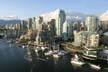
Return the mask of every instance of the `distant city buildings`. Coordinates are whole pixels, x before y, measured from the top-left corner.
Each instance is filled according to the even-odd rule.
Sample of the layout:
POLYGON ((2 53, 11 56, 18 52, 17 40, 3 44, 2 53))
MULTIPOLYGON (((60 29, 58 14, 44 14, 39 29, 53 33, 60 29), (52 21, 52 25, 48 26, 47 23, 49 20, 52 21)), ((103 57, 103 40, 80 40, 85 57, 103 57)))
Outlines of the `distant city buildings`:
POLYGON ((27 21, 25 20, 21 20, 21 24, 20 22, 21 26, 21 30, 26 30, 27 28, 27 21))
POLYGON ((36 17, 33 17, 32 20, 32 29, 35 30, 36 30, 36 17))
POLYGON ((63 25, 63 38, 65 41, 68 40, 68 29, 69 25, 66 20, 63 25))
POLYGON ((99 45, 100 40, 99 42, 100 38, 99 35, 97 31, 98 30, 99 22, 98 18, 95 16, 87 16, 85 20, 85 25, 84 22, 81 22, 80 25, 80 30, 77 30, 78 25, 74 26, 76 29, 76 31, 74 31, 74 43, 72 43, 76 46, 85 46, 89 48, 90 47, 98 47, 99 45))
MULTIPOLYGON (((50 43, 54 42, 55 38, 64 40, 65 42, 68 41, 73 41, 74 39, 73 45, 75 46, 79 46, 94 47, 98 47, 101 41, 102 42, 107 44, 108 36, 107 31, 108 33, 108 11, 104 13, 99 17, 91 15, 89 15, 84 19, 86 20, 79 21, 81 20, 76 21, 78 20, 73 21, 72 19, 72 21, 65 19, 67 18, 66 15, 65 11, 61 9, 58 9, 54 11, 49 13, 43 14, 42 15, 31 18, 29 18, 26 20, 21 20, 21 22, 16 24, 6 25, 5 24, 4 28, 9 31, 7 31, 7 36, 11 36, 12 34, 12 36, 16 35, 16 37, 23 39, 23 38, 26 39, 32 40, 36 41, 34 42, 38 44, 45 43, 50 43), (13 32, 14 31, 16 32, 13 32), (105 39, 107 40, 104 40, 105 39)), ((1 28, 2 30, 2 27, 1 28)))
POLYGON ((66 41, 72 38, 73 28, 73 27, 72 23, 70 23, 66 21, 65 21, 63 25, 63 40, 66 41))
POLYGON ((42 16, 38 16, 37 18, 36 16, 36 28, 37 34, 36 39, 36 43, 40 43, 48 41, 52 41, 54 38, 56 34, 55 21, 55 19, 52 19, 46 23, 43 21, 43 17, 42 16))
POLYGON ((50 21, 51 19, 55 19, 56 35, 58 35, 56 36, 62 37, 63 23, 64 23, 66 19, 66 15, 64 11, 65 10, 58 9, 53 12, 41 15, 43 16, 43 20, 46 22, 50 21))
POLYGON ((36 39, 36 43, 39 43, 43 41, 43 25, 44 25, 43 21, 43 17, 39 16, 37 17, 36 18, 36 26, 37 34, 36 39))
POLYGON ((28 18, 27 23, 28 30, 29 29, 33 28, 32 27, 32 18, 28 18))
POLYGON ((65 16, 65 12, 62 10, 58 9, 55 11, 50 13, 35 17, 34 19, 33 17, 32 29, 37 31, 36 42, 40 42, 39 43, 41 42, 48 41, 48 40, 52 41, 55 36, 60 37, 62 37, 63 33, 63 24, 65 21, 66 17, 65 16))
POLYGON ((99 25, 100 25, 99 29, 102 28, 100 29, 104 32, 108 30, 108 11, 106 11, 106 12, 102 14, 99 18, 99 25))
POLYGON ((85 24, 87 28, 87 31, 92 31, 93 32, 97 31, 98 27, 98 18, 95 16, 88 16, 87 18, 86 16, 85 24))

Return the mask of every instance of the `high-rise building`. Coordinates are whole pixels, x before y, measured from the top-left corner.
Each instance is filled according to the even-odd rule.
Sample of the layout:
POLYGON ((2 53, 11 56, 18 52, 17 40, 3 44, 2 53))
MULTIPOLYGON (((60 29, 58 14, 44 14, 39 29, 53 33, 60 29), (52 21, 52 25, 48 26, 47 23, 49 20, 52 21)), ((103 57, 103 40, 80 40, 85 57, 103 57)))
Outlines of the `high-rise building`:
POLYGON ((26 25, 27 25, 27 21, 23 20, 21 20, 21 29, 23 30, 27 28, 26 25))
POLYGON ((93 32, 97 31, 98 27, 98 18, 95 16, 88 16, 86 19, 85 23, 87 28, 87 31, 92 31, 93 32))
POLYGON ((32 22, 32 29, 35 30, 36 30, 36 17, 33 17, 32 22))
POLYGON ((43 16, 43 20, 46 22, 51 21, 51 19, 55 19, 55 21, 56 25, 55 23, 56 31, 56 35, 61 37, 62 36, 63 24, 65 22, 66 18, 65 12, 63 10, 59 9, 58 9, 53 12, 51 12, 46 14, 40 15, 43 16))
POLYGON ((39 16, 38 17, 37 16, 35 20, 36 24, 36 30, 41 31, 42 31, 43 19, 43 17, 39 16))
POLYGON ((57 36, 61 36, 62 35, 63 25, 64 21, 65 23, 65 12, 62 10, 57 10, 58 15, 57 13, 56 26, 56 30, 57 28, 56 32, 57 36))
POLYGON ((32 28, 32 18, 28 18, 27 22, 28 24, 27 26, 29 30, 30 29, 32 28))
POLYGON ((79 31, 80 29, 80 23, 75 21, 74 23, 73 21, 73 32, 74 30, 79 31))
POLYGON ((63 38, 65 41, 71 38, 72 36, 72 24, 67 22, 66 20, 63 25, 63 38))
POLYGON ((15 24, 15 29, 20 30, 21 29, 21 25, 19 24, 15 24))
POLYGON ((103 13, 99 18, 100 23, 101 27, 101 28, 103 31, 107 31, 108 29, 108 11, 107 11, 103 13))
POLYGON ((51 20, 48 25, 48 31, 50 31, 50 34, 52 38, 56 35, 56 31, 55 24, 55 19, 51 19, 51 20))
POLYGON ((36 17, 35 21, 36 19, 35 23, 36 21, 36 24, 37 35, 36 38, 36 43, 40 44, 43 40, 43 17, 40 16, 36 17))
POLYGON ((63 38, 65 41, 68 40, 68 25, 67 20, 65 23, 64 21, 63 28, 63 38))

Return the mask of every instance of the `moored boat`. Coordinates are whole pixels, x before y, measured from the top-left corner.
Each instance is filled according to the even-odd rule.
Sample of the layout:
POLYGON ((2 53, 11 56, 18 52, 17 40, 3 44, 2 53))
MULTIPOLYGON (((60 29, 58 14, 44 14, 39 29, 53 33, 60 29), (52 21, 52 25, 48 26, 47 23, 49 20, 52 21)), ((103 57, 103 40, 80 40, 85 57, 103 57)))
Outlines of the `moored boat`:
POLYGON ((81 57, 82 55, 82 57, 85 61, 89 61, 90 63, 94 63, 100 65, 101 66, 105 66, 103 67, 107 66, 108 68, 108 49, 95 49, 93 50, 86 50, 82 53, 81 57))
POLYGON ((82 57, 83 59, 90 60, 97 60, 97 51, 95 50, 85 50, 84 52, 83 50, 82 57))

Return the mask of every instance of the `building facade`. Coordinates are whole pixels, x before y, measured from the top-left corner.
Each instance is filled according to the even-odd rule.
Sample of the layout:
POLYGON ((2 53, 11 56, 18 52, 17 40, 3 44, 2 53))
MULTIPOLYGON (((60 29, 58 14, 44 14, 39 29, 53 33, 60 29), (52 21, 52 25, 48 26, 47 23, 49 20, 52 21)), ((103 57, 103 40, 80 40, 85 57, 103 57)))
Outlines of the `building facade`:
POLYGON ((68 41, 66 40, 71 39, 72 35, 72 31, 73 31, 72 27, 72 23, 70 23, 66 21, 63 23, 63 37, 64 41, 68 41))
POLYGON ((87 47, 98 47, 99 45, 99 34, 95 32, 85 31, 76 32, 75 30, 74 35, 75 39, 74 40, 74 45, 77 46, 82 46, 83 45, 87 47))
POLYGON ((58 9, 53 12, 48 13, 41 15, 43 18, 44 22, 47 22, 52 20, 50 19, 55 19, 55 23, 56 31, 56 35, 60 37, 62 36, 63 25, 64 21, 65 23, 66 17, 64 10, 58 9))
POLYGON ((36 30, 36 17, 33 17, 32 20, 32 29, 35 30, 36 30))
POLYGON ((32 27, 32 18, 28 18, 27 23, 28 30, 29 29, 33 28, 32 27))
POLYGON ((86 27, 87 27, 87 31, 89 31, 93 32, 97 31, 98 27, 98 18, 95 16, 88 16, 85 21, 86 27))

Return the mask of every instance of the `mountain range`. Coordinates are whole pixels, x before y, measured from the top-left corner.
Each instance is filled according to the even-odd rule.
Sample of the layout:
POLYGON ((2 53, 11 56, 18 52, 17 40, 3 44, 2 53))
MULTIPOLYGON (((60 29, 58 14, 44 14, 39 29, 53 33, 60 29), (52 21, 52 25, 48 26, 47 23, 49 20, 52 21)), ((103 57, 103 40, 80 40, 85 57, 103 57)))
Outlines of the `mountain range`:
POLYGON ((13 24, 17 24, 21 23, 21 20, 2 20, 1 18, 0 23, 0 25, 6 25, 7 24, 8 25, 13 24))
POLYGON ((69 11, 71 12, 66 12, 66 17, 67 21, 84 21, 87 15, 79 12, 69 11))
MULTIPOLYGON (((69 11, 70 12, 66 12, 66 19, 68 22, 77 21, 84 21, 87 15, 84 14, 79 12, 69 11)), ((13 24, 17 24, 21 23, 21 20, 19 19, 16 18, 18 17, 10 16, 8 17, 0 17, 0 25, 4 25, 9 24, 7 25, 13 24)))

